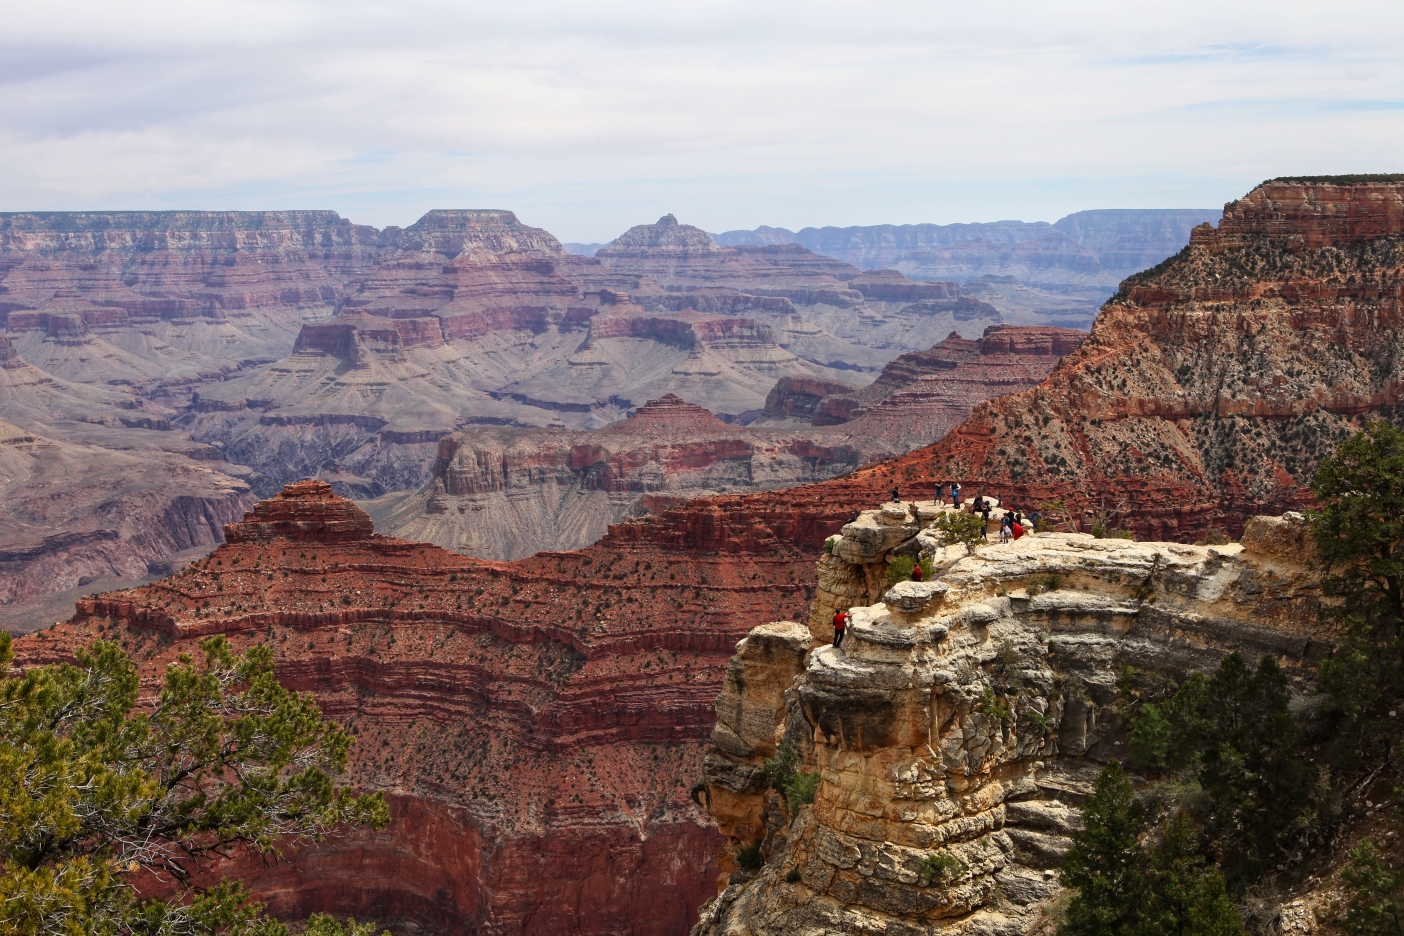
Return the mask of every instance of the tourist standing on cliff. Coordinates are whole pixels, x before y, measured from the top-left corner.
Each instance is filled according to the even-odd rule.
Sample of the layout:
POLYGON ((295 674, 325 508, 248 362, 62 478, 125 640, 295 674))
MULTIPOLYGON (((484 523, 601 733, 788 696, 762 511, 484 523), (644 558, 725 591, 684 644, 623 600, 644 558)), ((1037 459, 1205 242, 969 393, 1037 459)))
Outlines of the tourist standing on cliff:
POLYGON ((1008 542, 1012 533, 1013 519, 1012 514, 1006 511, 1000 520, 1000 534, 1002 542, 1008 542))
POLYGON ((848 616, 846 612, 840 610, 835 613, 833 620, 834 633, 833 646, 838 647, 841 645, 846 629, 846 624, 848 616))
POLYGON ((988 537, 987 529, 990 518, 991 510, 991 505, 989 501, 982 498, 977 501, 979 512, 981 513, 985 525, 982 528, 982 534, 987 541, 988 537))
POLYGON ((934 498, 936 504, 940 505, 944 504, 945 490, 945 483, 939 483, 936 488, 934 498))
POLYGON ((893 502, 900 502, 900 492, 898 487, 894 487, 892 491, 892 498, 891 498, 893 502))
POLYGON ((919 561, 917 561, 913 566, 910 578, 912 581, 919 582, 923 580, 923 571, 919 561))
POLYGON ((951 487, 951 493, 953 504, 956 509, 960 509, 960 496, 961 486, 956 482, 952 482, 951 487))

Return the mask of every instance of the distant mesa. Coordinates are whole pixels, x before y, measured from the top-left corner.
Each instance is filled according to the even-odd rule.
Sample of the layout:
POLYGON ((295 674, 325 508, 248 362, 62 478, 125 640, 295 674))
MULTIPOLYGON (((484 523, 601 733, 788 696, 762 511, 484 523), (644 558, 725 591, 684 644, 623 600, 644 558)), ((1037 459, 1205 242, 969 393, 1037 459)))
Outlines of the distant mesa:
POLYGON ((715 252, 720 249, 710 234, 694 226, 679 224, 675 216, 670 213, 660 218, 655 224, 634 226, 594 254, 601 258, 620 255, 630 250, 715 252))
POLYGON ((366 539, 374 533, 374 525, 369 515, 352 501, 335 495, 329 483, 315 480, 307 480, 286 485, 275 497, 258 502, 241 522, 224 525, 224 538, 229 544, 268 540, 279 537, 291 540, 327 543, 343 543, 366 539))

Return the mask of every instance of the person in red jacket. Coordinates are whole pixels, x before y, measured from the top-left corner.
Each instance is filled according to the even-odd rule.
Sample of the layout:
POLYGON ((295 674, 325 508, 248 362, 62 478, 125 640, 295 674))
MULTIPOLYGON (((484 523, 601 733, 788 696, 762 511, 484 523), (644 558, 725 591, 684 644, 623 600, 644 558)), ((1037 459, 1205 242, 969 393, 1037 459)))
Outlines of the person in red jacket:
POLYGON ((922 581, 923 571, 919 562, 914 564, 910 577, 912 581, 916 581, 918 582, 922 581))
POLYGON ((848 616, 846 612, 840 610, 836 612, 833 619, 834 635, 833 646, 837 647, 841 645, 846 629, 846 624, 848 616))
POLYGON ((1012 527, 1012 531, 1013 539, 1017 541, 1025 532, 1024 527, 1016 520, 1012 527))

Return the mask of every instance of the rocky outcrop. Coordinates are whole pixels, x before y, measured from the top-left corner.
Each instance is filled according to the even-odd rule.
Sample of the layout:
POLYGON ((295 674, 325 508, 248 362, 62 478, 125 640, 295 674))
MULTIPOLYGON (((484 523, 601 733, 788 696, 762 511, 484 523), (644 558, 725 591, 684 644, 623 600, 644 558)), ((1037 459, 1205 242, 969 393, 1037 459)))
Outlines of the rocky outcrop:
POLYGON ((295 542, 304 541, 328 544, 348 543, 369 538, 374 532, 374 525, 369 515, 354 503, 334 495, 330 485, 322 481, 309 480, 288 485, 273 498, 261 501, 241 521, 224 526, 224 538, 227 543, 247 543, 284 539, 295 542))
POLYGON ((746 556, 622 544, 501 563, 470 559, 431 545, 367 534, 356 507, 316 484, 298 484, 229 528, 231 541, 183 572, 142 588, 83 598, 73 620, 17 642, 24 662, 57 661, 100 634, 121 641, 137 661, 144 680, 157 680, 175 654, 192 651, 200 636, 222 632, 240 649, 259 641, 274 648, 278 677, 295 689, 313 692, 326 713, 355 732, 350 781, 387 792, 394 820, 385 831, 336 837, 296 852, 292 863, 246 869, 255 895, 286 918, 323 910, 393 924, 398 931, 548 933, 684 932, 713 887, 717 833, 690 798, 726 662, 752 621, 796 617, 806 606, 809 565, 785 542, 746 556))
POLYGON ((1303 563, 1310 554, 1300 517, 1255 518, 1240 545, 1189 546, 1053 533, 983 547, 974 556, 944 545, 930 524, 945 507, 920 502, 867 511, 847 526, 819 562, 819 588, 808 621, 756 627, 730 662, 698 794, 729 840, 719 858, 721 894, 703 908, 695 936, 832 933, 1023 933, 1060 892, 1058 867, 1080 822, 1079 806, 1102 762, 1127 753, 1128 736, 1118 686, 1135 669, 1175 675, 1211 668, 1229 650, 1255 659, 1269 653, 1293 672, 1329 648, 1332 637, 1317 625, 1318 588, 1303 563), (791 811, 769 787, 761 768, 783 740, 804 757, 802 768, 820 774, 814 802, 791 811), (929 555, 941 571, 935 581, 889 584, 883 572, 895 551, 929 555), (828 647, 833 610, 849 610, 852 620, 842 647, 828 647), (757 873, 738 866, 737 851, 756 845, 765 864, 757 873), (943 853, 952 870, 944 881, 926 859, 943 853))
POLYGON ((1401 183, 1354 183, 1271 182, 1226 207, 1220 230, 1200 228, 1186 250, 1152 270, 1129 278, 1104 308, 1089 338, 1036 388, 982 405, 930 453, 911 456, 895 470, 917 476, 959 478, 978 487, 994 487, 1030 505, 1066 496, 1087 526, 1095 520, 1136 530, 1145 538, 1196 539, 1212 526, 1236 535, 1253 514, 1284 511, 1310 502, 1309 482, 1320 461, 1367 416, 1399 421, 1404 347, 1400 345, 1401 297, 1397 281, 1404 262, 1404 232, 1397 222, 1401 183))

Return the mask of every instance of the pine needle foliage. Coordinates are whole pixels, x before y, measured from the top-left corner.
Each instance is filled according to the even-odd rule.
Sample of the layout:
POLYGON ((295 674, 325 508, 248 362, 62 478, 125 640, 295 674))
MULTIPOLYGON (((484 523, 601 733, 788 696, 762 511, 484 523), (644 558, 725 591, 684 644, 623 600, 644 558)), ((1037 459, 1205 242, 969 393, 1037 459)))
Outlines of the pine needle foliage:
MULTIPOLYGON (((76 663, 35 667, 17 675, 9 672, 13 657, 10 635, 0 632, 0 936, 103 934, 286 936, 286 927, 270 918, 233 881, 198 888, 196 875, 215 860, 245 851, 277 858, 289 844, 319 840, 346 825, 385 826, 389 814, 380 793, 362 796, 332 781, 345 768, 352 737, 323 716, 311 696, 289 693, 274 679, 271 650, 260 646, 236 655, 222 636, 202 641, 200 661, 184 654, 169 667, 157 697, 142 700, 136 667, 117 644, 101 640, 76 654, 76 663), (127 880, 137 870, 167 881, 175 895, 171 900, 139 899, 127 880)), ((329 917, 316 917, 307 930, 317 936, 369 933, 368 927, 344 928, 329 917)))

